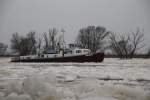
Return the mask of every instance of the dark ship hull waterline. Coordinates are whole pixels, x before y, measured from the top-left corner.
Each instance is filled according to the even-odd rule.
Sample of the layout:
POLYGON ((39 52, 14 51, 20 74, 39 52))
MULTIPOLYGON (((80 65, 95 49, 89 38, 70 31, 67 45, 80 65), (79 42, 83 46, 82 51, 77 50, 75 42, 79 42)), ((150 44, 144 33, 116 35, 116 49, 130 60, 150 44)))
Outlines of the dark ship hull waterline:
POLYGON ((38 59, 38 57, 36 58, 21 59, 18 57, 19 58, 15 58, 11 59, 11 62, 76 62, 80 63, 87 62, 102 62, 104 59, 104 53, 94 53, 96 54, 86 55, 82 55, 68 56, 64 57, 66 56, 63 57, 60 57, 46 58, 39 57, 38 59))

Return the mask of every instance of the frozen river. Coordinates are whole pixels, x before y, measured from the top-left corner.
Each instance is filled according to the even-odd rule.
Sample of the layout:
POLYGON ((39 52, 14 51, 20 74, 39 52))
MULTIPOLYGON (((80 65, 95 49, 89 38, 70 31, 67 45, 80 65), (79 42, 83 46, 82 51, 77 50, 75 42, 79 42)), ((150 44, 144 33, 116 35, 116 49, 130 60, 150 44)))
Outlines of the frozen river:
POLYGON ((101 63, 11 63, 9 58, 0 58, 0 100, 150 100, 150 59, 140 59, 124 60, 107 58, 101 63))

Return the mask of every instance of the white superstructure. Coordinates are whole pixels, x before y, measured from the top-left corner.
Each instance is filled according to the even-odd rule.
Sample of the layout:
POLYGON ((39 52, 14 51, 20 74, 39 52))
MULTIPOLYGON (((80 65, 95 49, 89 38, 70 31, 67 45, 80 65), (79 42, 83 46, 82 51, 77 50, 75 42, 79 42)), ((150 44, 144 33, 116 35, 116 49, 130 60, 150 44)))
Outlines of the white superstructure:
POLYGON ((82 49, 76 48, 72 50, 69 49, 65 51, 63 50, 61 50, 57 53, 47 53, 39 55, 35 55, 21 56, 20 59, 29 59, 42 58, 50 58, 63 57, 77 56, 80 55, 88 55, 92 52, 88 49, 82 49))

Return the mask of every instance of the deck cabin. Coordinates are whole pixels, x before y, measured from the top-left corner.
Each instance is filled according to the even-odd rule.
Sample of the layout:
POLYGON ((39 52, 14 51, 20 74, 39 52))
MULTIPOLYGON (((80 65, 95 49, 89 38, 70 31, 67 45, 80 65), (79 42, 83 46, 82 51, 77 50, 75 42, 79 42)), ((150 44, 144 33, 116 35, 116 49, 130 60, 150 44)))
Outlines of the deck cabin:
POLYGON ((78 55, 76 56, 81 55, 87 55, 91 53, 92 52, 88 49, 78 49, 78 48, 71 50, 72 49, 68 49, 57 51, 53 51, 45 53, 39 56, 43 58, 48 58, 59 57, 63 57, 64 56, 65 57, 70 56, 74 56, 78 55))

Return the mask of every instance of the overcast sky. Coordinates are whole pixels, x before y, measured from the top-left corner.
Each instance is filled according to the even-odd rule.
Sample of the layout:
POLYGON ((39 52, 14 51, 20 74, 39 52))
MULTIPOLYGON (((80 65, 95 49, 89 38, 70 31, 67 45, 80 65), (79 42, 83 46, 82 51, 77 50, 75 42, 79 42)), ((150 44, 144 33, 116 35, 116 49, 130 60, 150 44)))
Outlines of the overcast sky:
POLYGON ((150 43, 150 0, 0 0, 0 42, 4 42, 9 43, 12 35, 12 33, 17 32, 20 34, 25 34, 32 30, 34 30, 40 34, 40 33, 47 32, 49 28, 55 27, 59 29, 64 28, 62 29, 66 29, 65 38, 68 42, 72 42, 75 38, 77 35, 80 28, 85 27, 89 25, 98 25, 103 26, 107 28, 107 30, 117 32, 123 33, 136 30, 136 27, 139 27, 145 31, 145 41, 149 46, 148 40, 150 43))

